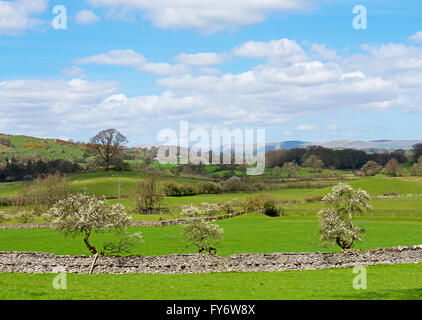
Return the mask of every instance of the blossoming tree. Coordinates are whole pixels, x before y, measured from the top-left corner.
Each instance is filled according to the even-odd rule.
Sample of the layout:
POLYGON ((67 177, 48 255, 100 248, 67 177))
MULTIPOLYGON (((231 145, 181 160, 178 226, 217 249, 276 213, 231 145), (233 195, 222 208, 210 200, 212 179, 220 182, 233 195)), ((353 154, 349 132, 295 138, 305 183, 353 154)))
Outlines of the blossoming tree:
POLYGON ((196 247, 198 253, 205 251, 216 254, 216 250, 215 246, 221 241, 222 237, 223 229, 216 224, 209 222, 201 220, 197 220, 183 226, 182 229, 182 233, 187 237, 187 241, 196 247))
POLYGON ((371 209, 371 206, 366 202, 370 197, 367 192, 361 189, 355 190, 349 185, 344 183, 340 183, 332 188, 331 192, 325 196, 322 200, 326 202, 331 207, 322 209, 318 213, 320 221, 320 239, 328 245, 332 245, 336 244, 342 248, 340 249, 349 249, 352 247, 355 240, 359 241, 363 241, 363 234, 365 230, 363 228, 355 226, 353 222, 353 215, 371 209))
MULTIPOLYGON (((45 215, 52 223, 54 228, 58 229, 63 235, 75 235, 81 233, 84 235, 84 242, 88 249, 93 254, 97 254, 97 249, 88 241, 92 231, 103 232, 113 230, 117 233, 123 232, 128 225, 131 218, 125 211, 125 207, 120 204, 116 204, 109 206, 101 199, 82 193, 71 195, 67 198, 56 203, 45 215)), ((130 238, 132 244, 135 237, 140 240, 141 236, 138 232, 135 236, 130 238)), ((112 249, 117 249, 114 245, 112 249)))

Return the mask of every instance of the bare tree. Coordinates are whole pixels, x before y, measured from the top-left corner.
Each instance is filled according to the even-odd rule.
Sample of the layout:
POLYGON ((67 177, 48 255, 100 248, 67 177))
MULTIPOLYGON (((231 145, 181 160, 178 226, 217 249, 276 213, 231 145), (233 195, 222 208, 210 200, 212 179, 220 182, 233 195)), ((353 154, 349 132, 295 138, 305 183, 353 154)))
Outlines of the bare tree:
POLYGON ((385 166, 385 171, 388 175, 393 176, 398 176, 400 167, 400 165, 396 159, 395 158, 391 158, 385 166))
POLYGON ((366 176, 373 176, 381 172, 383 168, 379 164, 374 161, 370 160, 371 161, 366 162, 366 164, 362 166, 361 170, 364 174, 366 176))
POLYGON ((150 172, 145 179, 137 183, 134 188, 133 191, 135 198, 137 211, 141 213, 151 214, 159 208, 162 201, 164 197, 164 194, 161 189, 158 183, 156 174, 154 172, 150 172))
POLYGON ((68 180, 65 176, 61 176, 58 172, 53 175, 49 174, 43 178, 40 177, 32 182, 24 183, 16 198, 15 202, 16 206, 30 206, 33 212, 37 217, 44 213, 54 205, 58 201, 67 198, 71 191, 71 189, 68 180))
POLYGON ((106 171, 109 169, 113 161, 119 158, 123 152, 123 147, 128 141, 126 137, 121 133, 115 129, 108 129, 100 132, 96 135, 90 139, 89 149, 95 151, 100 159, 104 162, 106 171))
POLYGON ((415 162, 411 168, 411 174, 415 176, 422 176, 422 156, 420 156, 417 162, 415 162))
POLYGON ((294 162, 286 162, 284 163, 282 168, 283 170, 283 175, 284 175, 290 178, 298 176, 299 172, 298 171, 298 167, 297 163, 293 161, 294 162))
POLYGON ((323 167, 324 167, 324 163, 320 158, 315 155, 312 155, 308 156, 303 156, 302 159, 302 163, 303 167, 308 167, 312 169, 312 172, 320 172, 323 167))

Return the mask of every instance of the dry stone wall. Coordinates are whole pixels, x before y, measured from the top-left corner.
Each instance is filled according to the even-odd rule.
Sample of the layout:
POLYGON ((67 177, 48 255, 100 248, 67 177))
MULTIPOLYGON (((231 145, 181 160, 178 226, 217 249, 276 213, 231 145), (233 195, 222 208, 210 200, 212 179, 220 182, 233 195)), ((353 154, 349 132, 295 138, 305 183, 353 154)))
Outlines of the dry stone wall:
MULTIPOLYGON (((333 253, 286 253, 256 254, 249 253, 237 254, 224 258, 217 255, 199 254, 180 254, 160 256, 109 256, 98 258, 92 273, 104 273, 115 274, 138 273, 180 274, 197 273, 223 272, 227 271, 254 272, 293 270, 308 270, 334 268, 345 268, 378 264, 401 264, 422 263, 422 244, 417 246, 397 247, 386 249, 378 249, 367 251, 353 251, 333 253)), ((55 273, 59 270, 71 273, 89 273, 94 260, 93 256, 81 256, 60 255, 32 252, 0 252, 0 272, 33 273, 55 273)))

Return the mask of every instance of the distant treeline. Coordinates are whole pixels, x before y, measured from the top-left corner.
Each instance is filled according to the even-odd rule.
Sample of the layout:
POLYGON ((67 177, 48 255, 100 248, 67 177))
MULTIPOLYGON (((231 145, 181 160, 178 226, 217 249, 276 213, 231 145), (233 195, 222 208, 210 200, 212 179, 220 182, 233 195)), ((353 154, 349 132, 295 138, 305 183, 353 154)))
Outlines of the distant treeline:
POLYGON ((30 180, 38 177, 42 175, 53 174, 57 172, 62 173, 68 173, 75 172, 83 170, 78 164, 67 160, 60 159, 47 161, 39 160, 35 161, 29 160, 25 162, 19 161, 15 159, 11 159, 6 161, 0 165, 0 181, 13 181, 30 180))
POLYGON ((302 162, 310 156, 315 155, 324 162, 324 167, 347 170, 355 170, 359 169, 367 162, 371 160, 376 162, 380 165, 384 166, 390 159, 395 158, 400 164, 408 161, 404 150, 395 150, 394 152, 374 153, 367 153, 364 151, 352 149, 333 150, 319 146, 311 146, 306 148, 298 148, 287 150, 280 150, 268 151, 266 154, 266 166, 272 168, 277 166, 281 167, 284 163, 291 162, 295 162, 299 165, 302 165, 302 162))

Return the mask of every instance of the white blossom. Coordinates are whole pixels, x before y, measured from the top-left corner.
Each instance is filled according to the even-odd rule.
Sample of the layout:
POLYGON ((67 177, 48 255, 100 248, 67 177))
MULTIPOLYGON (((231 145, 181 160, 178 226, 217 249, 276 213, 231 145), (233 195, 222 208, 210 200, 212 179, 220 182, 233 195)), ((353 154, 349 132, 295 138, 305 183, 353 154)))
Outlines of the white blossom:
POLYGON ((341 183, 332 188, 331 192, 321 199, 332 207, 320 210, 318 213, 320 221, 320 230, 321 240, 327 244, 337 244, 343 249, 352 248, 354 240, 362 241, 364 229, 359 227, 356 227, 353 222, 353 214, 359 213, 372 208, 366 201, 370 198, 369 194, 365 191, 361 189, 355 191, 349 184, 341 183))

